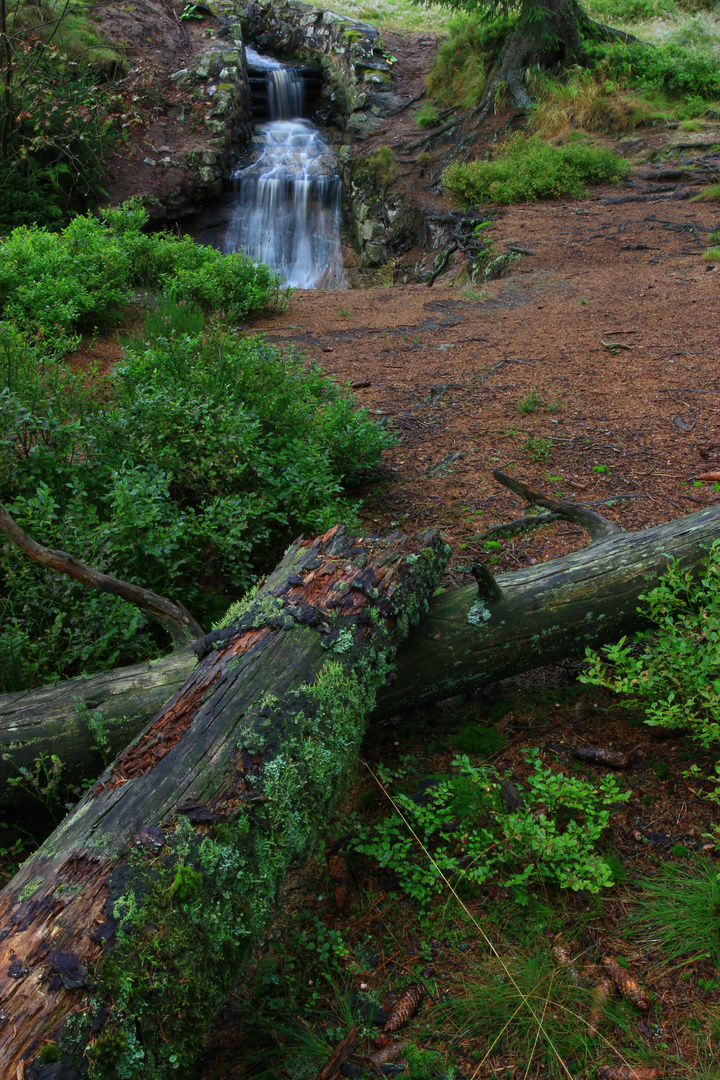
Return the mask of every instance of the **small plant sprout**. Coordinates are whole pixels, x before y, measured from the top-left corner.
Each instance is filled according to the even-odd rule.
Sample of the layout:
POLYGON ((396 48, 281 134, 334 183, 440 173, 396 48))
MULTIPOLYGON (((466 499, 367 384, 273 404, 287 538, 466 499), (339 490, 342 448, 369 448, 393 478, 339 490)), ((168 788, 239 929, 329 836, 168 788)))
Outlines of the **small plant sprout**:
POLYGON ((533 460, 540 461, 549 462, 552 455, 552 440, 537 436, 529 435, 523 444, 523 448, 533 460))
POLYGON ((536 412, 542 406, 542 401, 537 390, 534 386, 529 393, 517 404, 517 411, 522 414, 528 414, 536 412))

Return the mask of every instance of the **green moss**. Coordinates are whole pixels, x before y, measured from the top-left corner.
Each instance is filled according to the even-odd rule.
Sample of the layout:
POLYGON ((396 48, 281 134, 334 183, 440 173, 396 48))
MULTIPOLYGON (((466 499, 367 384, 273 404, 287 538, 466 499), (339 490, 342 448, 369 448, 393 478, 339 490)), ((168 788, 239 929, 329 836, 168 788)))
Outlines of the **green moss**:
POLYGON ((476 727, 469 724, 459 732, 455 739, 455 747, 459 752, 488 757, 502 749, 505 743, 504 736, 493 727, 476 727))
POLYGON ((18 900, 22 902, 32 896, 43 883, 44 879, 41 877, 32 880, 26 885, 24 887, 18 895, 18 900))
POLYGON ((667 764, 662 761, 657 761, 652 763, 652 769, 659 781, 664 781, 670 774, 670 770, 667 764))
POLYGON ((190 903, 199 897, 202 880, 202 875, 190 867, 180 863, 177 868, 170 892, 175 901, 182 904, 190 903))
POLYGON ((59 1061, 60 1059, 60 1052, 56 1044, 51 1042, 47 1042, 41 1047, 38 1054, 39 1059, 43 1064, 47 1064, 59 1061))

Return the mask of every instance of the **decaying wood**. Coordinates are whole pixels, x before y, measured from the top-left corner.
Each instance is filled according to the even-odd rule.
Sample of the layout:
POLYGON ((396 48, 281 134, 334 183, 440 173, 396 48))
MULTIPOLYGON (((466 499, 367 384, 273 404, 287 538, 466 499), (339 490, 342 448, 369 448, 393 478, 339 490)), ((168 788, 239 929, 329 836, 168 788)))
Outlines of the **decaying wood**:
POLYGON ((103 760, 88 723, 88 716, 99 712, 112 757, 120 753, 188 678, 198 661, 192 650, 183 649, 157 661, 135 665, 88 677, 78 677, 55 685, 0 696, 0 815, 32 798, 25 792, 8 784, 9 777, 18 775, 21 766, 32 770, 34 761, 42 754, 57 754, 63 763, 63 781, 78 785, 86 778, 94 779, 102 770, 103 760))
MULTIPOLYGON (((502 597, 494 601, 478 597, 476 586, 465 586, 434 597, 428 613, 398 652, 393 680, 378 694, 375 715, 384 719, 410 707, 445 699, 470 689, 585 653, 586 647, 597 649, 647 625, 638 610, 639 596, 654 586, 672 558, 679 559, 687 570, 699 572, 709 548, 720 534, 720 503, 688 516, 635 533, 624 533, 613 526, 609 529, 589 517, 571 519, 599 536, 586 548, 554 560, 497 576, 494 581, 502 597)), ((562 517, 569 517, 568 504, 552 499, 562 517)), ((544 495, 542 503, 532 495, 532 502, 547 506, 551 500, 544 495)), ((503 474, 495 473, 496 478, 505 483, 503 474)))
MULTIPOLYGON (((399 651, 391 681, 378 692, 375 715, 383 719, 410 707, 450 697, 457 693, 584 653, 586 647, 597 649, 644 625, 637 609, 639 595, 653 586, 673 556, 691 570, 698 570, 709 546, 720 534, 720 504, 638 533, 624 533, 589 509, 548 497, 512 480, 513 489, 536 505, 552 505, 556 517, 570 517, 598 537, 590 546, 562 558, 491 578, 488 570, 478 571, 493 588, 480 598, 475 584, 432 597, 428 614, 399 651)), ((184 680, 196 661, 192 654, 181 661, 176 655, 150 665, 119 670, 114 676, 102 675, 25 693, 0 697, 0 749, 9 759, 0 763, 0 811, 10 807, 23 794, 5 783, 21 763, 29 767, 38 753, 59 753, 74 783, 92 774, 91 765, 99 762, 88 727, 78 716, 74 698, 103 713, 113 753, 123 749, 134 717, 137 732, 158 709, 163 684, 166 688, 165 701, 184 680), (76 754, 80 769, 74 771, 76 754)), ((496 474, 505 484, 510 479, 496 474)))
POLYGON ((1 503, 0 505, 0 529, 6 536, 32 559, 51 571, 65 573, 89 587, 117 596, 145 610, 168 630, 178 644, 185 644, 203 634, 202 627, 181 604, 172 602, 151 591, 102 573, 76 559, 66 552, 47 548, 30 538, 15 522, 1 503))
POLYGON ((319 538, 294 544, 246 612, 232 623, 234 633, 217 644, 135 742, 109 768, 0 895, 0 1075, 14 1077, 37 1068, 40 1045, 56 1041, 62 1067, 82 1076, 148 1075, 187 1075, 207 1024, 234 982, 273 909, 274 899, 291 861, 306 858, 356 768, 357 752, 374 696, 398 643, 427 605, 450 552, 437 533, 356 541, 337 527, 319 538))
POLYGON ((590 763, 617 768, 627 768, 629 764, 629 759, 628 755, 622 752, 598 747, 575 747, 572 751, 573 757, 590 763))
POLYGON ((359 1038, 356 1026, 354 1024, 347 1036, 338 1044, 329 1060, 316 1075, 314 1080, 335 1080, 341 1067, 349 1060, 359 1042, 359 1038))

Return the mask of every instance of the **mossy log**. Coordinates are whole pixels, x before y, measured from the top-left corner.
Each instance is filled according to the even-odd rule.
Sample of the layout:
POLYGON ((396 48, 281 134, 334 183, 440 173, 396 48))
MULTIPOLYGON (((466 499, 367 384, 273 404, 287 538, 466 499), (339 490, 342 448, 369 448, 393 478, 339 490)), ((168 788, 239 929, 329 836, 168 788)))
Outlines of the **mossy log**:
MULTIPOLYGON (((533 501, 589 529, 593 543, 574 554, 497 577, 482 599, 475 584, 432 597, 428 613, 400 649, 388 685, 378 691, 374 716, 383 717, 541 666, 584 653, 585 647, 598 648, 640 628, 643 621, 637 610, 639 595, 653 585, 672 557, 682 559, 688 568, 698 568, 711 542, 720 536, 720 505, 637 533, 625 533, 597 515, 584 515, 584 509, 534 494, 533 501)), ((0 748, 7 760, 0 762, 0 810, 6 811, 22 802, 23 792, 6 784, 21 764, 30 767, 38 752, 57 753, 65 763, 66 778, 76 782, 99 771, 101 761, 90 731, 76 707, 76 698, 91 710, 101 710, 112 751, 117 754, 182 682, 195 661, 193 654, 180 653, 148 665, 14 695, 0 696, 0 748)))
POLYGON ((73 678, 62 683, 0 696, 0 814, 33 798, 31 794, 8 783, 11 778, 18 777, 21 767, 33 770, 35 760, 42 755, 57 755, 63 763, 62 780, 71 785, 80 784, 86 778, 95 779, 103 768, 103 757, 87 718, 99 712, 110 753, 113 757, 126 747, 165 703, 172 697, 193 671, 198 659, 192 649, 184 648, 156 661, 121 668, 97 675, 73 678))
POLYGON ((290 864, 309 855, 356 769, 357 753, 377 687, 383 684, 398 645, 426 608, 450 552, 437 533, 356 540, 337 527, 316 540, 296 542, 247 608, 221 633, 207 636, 197 669, 136 740, 111 765, 73 811, 0 894, 0 1076, 38 1080, 62 1074, 64 1080, 89 1075, 101 1080, 123 1076, 150 1079, 187 1075, 213 1013, 223 1001, 270 916, 278 888, 290 864))

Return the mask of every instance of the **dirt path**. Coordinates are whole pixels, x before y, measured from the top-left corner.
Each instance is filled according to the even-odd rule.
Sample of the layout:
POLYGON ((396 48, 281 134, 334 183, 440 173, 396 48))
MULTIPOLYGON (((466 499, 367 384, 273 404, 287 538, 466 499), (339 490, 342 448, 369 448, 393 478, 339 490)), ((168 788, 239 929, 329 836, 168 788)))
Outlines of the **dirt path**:
MULTIPOLYGON (((284 315, 251 328, 265 331, 272 343, 300 345, 332 375, 353 385, 361 403, 383 416, 400 438, 386 457, 387 479, 380 491, 368 492, 364 513, 381 530, 397 523, 408 529, 439 522, 456 548, 451 582, 464 580, 456 570, 483 551, 476 537, 491 524, 519 515, 519 502, 491 479, 493 467, 513 471, 525 480, 588 502, 624 495, 632 497, 607 507, 607 514, 631 530, 694 511, 718 498, 709 482, 693 488, 691 479, 700 471, 720 468, 720 374, 717 367, 720 270, 700 261, 705 231, 720 227, 718 205, 664 199, 649 203, 607 204, 618 193, 607 190, 586 201, 514 207, 497 213, 491 236, 499 251, 512 242, 535 252, 514 265, 509 275, 478 290, 419 285, 340 292, 295 292, 284 315), (534 388, 545 406, 556 401, 561 411, 519 412, 518 406, 534 388)), ((503 552, 484 555, 507 569, 577 546, 579 531, 566 525, 505 543, 503 552)))

